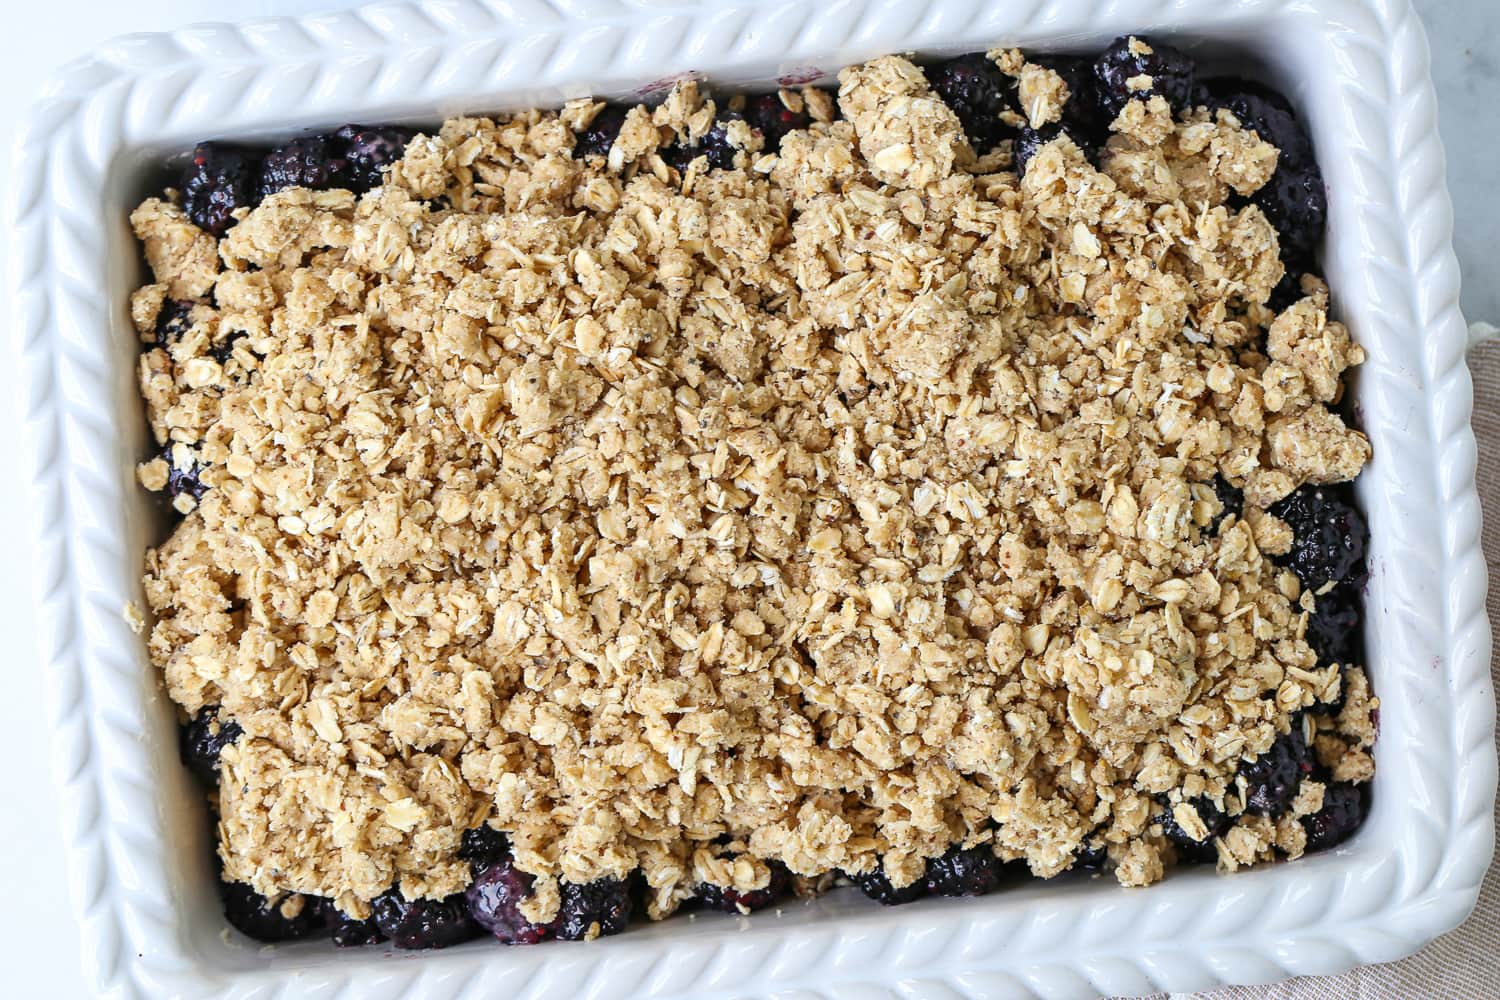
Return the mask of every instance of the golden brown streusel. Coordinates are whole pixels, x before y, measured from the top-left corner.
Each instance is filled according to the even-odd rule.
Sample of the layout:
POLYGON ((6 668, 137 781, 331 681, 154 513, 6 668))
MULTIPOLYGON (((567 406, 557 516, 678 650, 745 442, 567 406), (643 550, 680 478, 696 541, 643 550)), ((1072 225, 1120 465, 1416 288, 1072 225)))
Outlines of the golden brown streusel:
MULTIPOLYGON (((1340 682, 1301 639, 1307 602, 1294 577, 1265 558, 1289 537, 1263 508, 1300 484, 1352 478, 1370 449, 1330 408, 1361 351, 1328 315, 1323 288, 1275 318, 1263 304, 1282 273, 1275 232, 1258 208, 1227 204, 1267 180, 1277 152, 1224 113, 1172 119, 1159 99, 1128 105, 1097 171, 1065 136, 1038 151, 1025 174, 980 173, 957 120, 908 60, 889 56, 841 74, 839 121, 813 90, 816 124, 768 152, 744 129, 740 169, 708 172, 699 159, 678 182, 656 147, 709 128, 714 106, 684 84, 656 112, 631 111, 606 163, 571 158, 572 135, 598 111, 590 102, 503 119, 457 118, 412 143, 383 186, 364 196, 293 189, 270 196, 211 247, 169 201, 149 200, 131 217, 157 279, 137 293, 133 314, 144 335, 166 296, 199 299, 186 335, 143 356, 139 378, 156 437, 199 465, 209 490, 147 563, 151 655, 181 707, 220 705, 246 732, 223 756, 217 815, 225 875, 267 892, 315 892, 358 914, 395 881, 408 896, 454 893, 470 876, 455 854, 462 829, 486 820, 510 834, 520 867, 539 876, 533 919, 556 907, 556 883, 644 870, 660 917, 704 881, 756 889, 775 858, 805 877, 880 865, 901 886, 952 843, 983 844, 1047 877, 1068 867, 1085 836, 1101 833, 1120 881, 1144 885, 1171 859, 1159 802, 1190 829, 1198 796, 1240 813, 1234 770, 1340 682), (1247 488, 1247 513, 1212 532, 1214 474, 1247 488)), ((1353 670, 1342 715, 1310 736, 1336 777, 1368 778, 1372 697, 1353 670)), ((1298 824, 1244 816, 1218 843, 1226 867, 1302 847, 1298 824)), ((1034 124, 1051 120, 1066 91, 1050 70, 1015 66, 1034 124)), ((165 462, 140 467, 147 488, 165 485, 165 462)))

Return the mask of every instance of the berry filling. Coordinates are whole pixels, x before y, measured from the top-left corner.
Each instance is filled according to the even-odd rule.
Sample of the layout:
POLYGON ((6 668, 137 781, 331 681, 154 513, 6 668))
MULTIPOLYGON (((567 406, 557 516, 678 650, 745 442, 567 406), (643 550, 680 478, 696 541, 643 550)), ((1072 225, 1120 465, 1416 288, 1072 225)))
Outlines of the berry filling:
POLYGON ((185 170, 181 183, 183 207, 188 216, 197 226, 215 236, 220 236, 235 223, 232 212, 253 205, 259 163, 254 152, 245 148, 207 141, 197 146, 185 170))
POLYGON ((617 934, 625 930, 632 912, 632 895, 628 881, 611 878, 603 878, 581 885, 565 881, 560 884, 560 903, 556 926, 558 939, 573 941, 589 940, 595 937, 617 934))
POLYGON ((1217 858, 1217 850, 1213 839, 1222 834, 1231 822, 1230 818, 1210 800, 1205 797, 1196 799, 1191 803, 1208 832, 1201 840, 1196 838, 1179 824, 1170 808, 1159 817, 1165 836, 1175 845, 1180 860, 1199 862, 1214 862, 1217 858))
POLYGON ((439 949, 459 944, 471 939, 478 933, 463 894, 459 893, 440 899, 425 899, 407 900, 396 887, 373 900, 372 909, 376 927, 397 949, 414 950, 439 949))
POLYGON ((983 154, 1017 133, 1016 127, 1003 118, 1007 112, 1016 112, 1014 98, 1015 82, 983 53, 972 53, 952 58, 928 67, 925 72, 932 89, 957 116, 975 153, 983 154))
POLYGON ((314 898, 294 893, 273 901, 260 894, 248 885, 236 882, 221 882, 219 888, 224 915, 231 925, 254 940, 269 943, 286 942, 314 936, 326 932, 326 924, 320 907, 314 898))
POLYGON ((916 901, 929 893, 925 878, 919 878, 905 886, 899 888, 894 886, 882 868, 878 868, 866 874, 852 876, 851 880, 864 895, 886 906, 900 905, 916 901))
POLYGON ((212 784, 217 781, 219 761, 223 748, 236 741, 243 733, 242 728, 232 720, 219 718, 218 707, 206 706, 181 728, 179 749, 182 761, 191 771, 206 783, 212 784))
POLYGON ((791 884, 791 874, 778 862, 773 862, 768 865, 770 872, 768 884, 760 889, 741 891, 708 883, 700 883, 695 897, 705 908, 730 913, 744 914, 770 906, 786 894, 791 884))
POLYGON ((1348 839, 1363 822, 1368 810, 1367 796, 1360 786, 1341 782, 1329 784, 1324 791, 1323 807, 1314 814, 1302 818, 1302 824, 1307 835, 1307 851, 1317 851, 1329 849, 1348 839))
POLYGON ((607 157, 630 109, 622 105, 608 104, 598 112, 588 126, 576 136, 573 154, 575 158, 583 158, 589 156, 607 157))
POLYGON ((954 847, 941 856, 930 860, 927 867, 926 886, 931 893, 944 896, 974 896, 986 894, 998 886, 1003 865, 986 843, 969 848, 954 847))
POLYGON ((1245 810, 1249 813, 1277 818, 1283 814, 1295 796, 1302 778, 1313 770, 1310 750, 1304 736, 1301 718, 1294 715, 1290 731, 1279 736, 1264 754, 1240 767, 1239 776, 1246 784, 1245 810))
POLYGON ((551 939, 556 933, 556 924, 536 924, 521 914, 521 905, 531 896, 534 880, 532 875, 516 868, 508 852, 502 857, 476 870, 474 880, 464 894, 468 911, 475 924, 489 932, 502 943, 528 945, 551 939))
POLYGON ((1123 36, 1115 40, 1094 62, 1094 73, 1101 110, 1108 120, 1113 120, 1131 100, 1147 100, 1154 96, 1162 96, 1175 114, 1185 110, 1192 104, 1196 68, 1193 60, 1179 49, 1157 41, 1147 41, 1137 36, 1123 36))
POLYGON ((1306 589, 1316 594, 1329 582, 1361 586, 1365 578, 1364 559, 1368 541, 1368 531, 1363 517, 1353 503, 1352 492, 1346 484, 1332 486, 1311 484, 1302 487, 1269 508, 1270 513, 1284 521, 1292 528, 1294 538, 1290 552, 1277 558, 1279 562, 1293 570, 1306 589))

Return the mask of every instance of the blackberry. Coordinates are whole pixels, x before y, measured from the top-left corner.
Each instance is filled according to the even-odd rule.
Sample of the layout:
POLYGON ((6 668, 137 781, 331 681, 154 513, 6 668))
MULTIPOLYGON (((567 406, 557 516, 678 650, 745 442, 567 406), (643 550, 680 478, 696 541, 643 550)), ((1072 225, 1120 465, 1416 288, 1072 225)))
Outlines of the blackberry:
POLYGON ((807 128, 811 122, 810 116, 804 111, 797 112, 785 107, 777 92, 749 97, 743 112, 729 112, 725 117, 740 117, 763 138, 763 153, 777 153, 782 140, 790 131, 807 128))
POLYGON ((156 345, 164 348, 177 341, 188 332, 191 327, 190 313, 196 303, 186 300, 169 300, 164 301, 158 312, 154 329, 156 345))
POLYGON ((791 881, 790 873, 779 861, 768 861, 771 876, 766 886, 758 890, 741 891, 708 883, 700 883, 696 891, 696 899, 707 908, 729 913, 746 913, 765 908, 773 904, 788 891, 791 881))
POLYGON ((1284 274, 1269 296, 1266 304, 1273 312, 1280 313, 1305 297, 1300 284, 1304 275, 1315 270, 1315 266, 1311 260, 1296 254, 1288 254, 1284 252, 1282 256, 1284 274))
POLYGON ((1177 823, 1170 808, 1159 818, 1165 835, 1176 847, 1179 860, 1197 862, 1211 862, 1217 860, 1217 851, 1213 839, 1220 835, 1229 824, 1229 818, 1205 796, 1191 802, 1208 830, 1207 836, 1202 840, 1196 840, 1177 823))
POLYGON ((1340 844, 1355 832, 1364 820, 1368 806, 1362 787, 1347 783, 1331 783, 1325 790, 1323 807, 1316 813, 1302 818, 1302 824, 1307 834, 1307 852, 1323 850, 1340 844))
POLYGON ((926 887, 934 894, 946 896, 974 896, 986 894, 997 886, 1003 866, 988 844, 981 844, 971 848, 952 847, 944 855, 929 860, 926 875, 926 887))
POLYGON ((468 913, 476 924, 505 944, 535 944, 555 937, 555 924, 534 924, 521 915, 519 907, 532 893, 533 876, 516 868, 509 853, 477 871, 473 882, 464 893, 468 913))
POLYGON ((414 950, 437 949, 459 944, 476 936, 477 931, 466 904, 464 894, 458 893, 439 899, 406 900, 398 889, 394 887, 372 901, 373 918, 379 932, 387 937, 395 948, 414 950))
POLYGON ((1360 595, 1355 587, 1343 585, 1315 597, 1314 609, 1309 615, 1305 636, 1308 643, 1317 655, 1319 669, 1336 663, 1346 667, 1362 660, 1360 595))
POLYGON ((403 156, 406 145, 415 134, 412 130, 395 126, 371 127, 349 124, 338 129, 332 136, 332 144, 344 162, 341 183, 354 193, 363 193, 383 184, 383 172, 403 156))
POLYGON ((1088 57, 1069 55, 1040 55, 1028 58, 1029 62, 1051 69, 1059 75, 1067 86, 1070 95, 1062 110, 1062 123, 1075 138, 1083 137, 1089 146, 1101 146, 1108 133, 1108 122, 1101 114, 1092 62, 1088 57))
POLYGON ((1102 839, 1096 838, 1085 840, 1075 852, 1075 859, 1071 868, 1075 870, 1103 871, 1108 860, 1107 847, 1102 839))
POLYGON ((348 915, 337 909, 331 902, 324 900, 324 919, 330 931, 333 944, 339 948, 359 947, 385 941, 386 937, 379 927, 373 915, 365 920, 359 920, 348 915))
POLYGON ((222 365, 226 364, 233 355, 236 345, 249 336, 243 330, 234 332, 221 343, 210 348, 208 354, 222 365))
POLYGON ((864 895, 886 906, 900 905, 912 902, 925 896, 928 891, 925 878, 918 878, 906 886, 898 888, 894 886, 882 868, 878 867, 871 872, 860 875, 849 876, 864 895))
POLYGON ((700 156, 706 156, 710 169, 732 169, 738 149, 729 140, 724 124, 715 123, 694 145, 681 140, 662 150, 661 155, 666 164, 684 173, 693 160, 700 156))
POLYGON ((983 53, 976 52, 958 56, 927 67, 925 73, 931 88, 957 116, 971 145, 976 153, 982 154, 994 148, 1000 141, 1016 136, 1016 129, 1001 119, 1002 113, 1016 110, 1013 94, 1014 81, 983 53))
MULTIPOLYGON (((1301 297, 1297 279, 1309 268, 1304 264, 1321 241, 1327 214, 1326 190, 1315 158, 1311 137, 1296 115, 1289 101, 1281 93, 1252 81, 1234 78, 1218 78, 1205 84, 1205 102, 1212 108, 1228 108, 1242 123, 1280 150, 1277 168, 1271 179, 1249 199, 1260 207, 1279 234, 1288 274, 1296 273, 1272 299, 1289 304, 1301 297)), ((1277 311, 1286 306, 1272 304, 1277 311)))
POLYGON ((1327 215, 1326 193, 1320 173, 1314 164, 1285 164, 1279 166, 1268 182, 1251 196, 1251 202, 1259 206, 1279 235, 1279 242, 1284 252, 1297 256, 1311 256, 1321 242, 1327 215))
POLYGON ((206 783, 213 784, 217 779, 219 760, 223 748, 236 741, 244 732, 234 720, 219 720, 217 706, 206 706, 181 728, 179 746, 181 760, 191 771, 206 783))
POLYGON ((624 930, 630 919, 632 908, 631 895, 627 881, 608 877, 581 885, 565 881, 560 883, 561 897, 557 924, 557 938, 564 940, 585 940, 591 936, 590 932, 596 927, 598 936, 618 934, 624 930))
POLYGON ((1259 757, 1240 766, 1238 774, 1246 783, 1246 812, 1278 819, 1283 814, 1295 796, 1303 776, 1313 770, 1310 750, 1304 736, 1301 716, 1295 716, 1288 733, 1279 735, 1268 750, 1259 757))
POLYGON ((1355 507, 1347 484, 1321 486, 1308 484, 1269 507, 1270 513, 1288 523, 1294 536, 1290 552, 1276 559, 1279 563, 1292 569, 1306 588, 1315 592, 1330 581, 1360 586, 1365 578, 1364 561, 1369 532, 1362 516, 1355 507))
POLYGON ((165 491, 169 498, 175 500, 179 495, 187 494, 196 502, 201 500, 208 487, 199 478, 203 467, 191 459, 185 467, 179 467, 173 460, 174 445, 170 442, 162 449, 161 456, 168 466, 168 478, 165 491))
POLYGON ((326 136, 308 136, 291 140, 266 154, 261 164, 256 191, 257 201, 283 190, 298 187, 321 191, 332 186, 343 172, 345 165, 344 160, 332 153, 326 136))
POLYGON ((1027 164, 1045 144, 1054 140, 1062 135, 1067 135, 1092 163, 1097 159, 1098 150, 1085 139, 1075 127, 1064 124, 1050 124, 1038 129, 1023 126, 1019 131, 1013 145, 1013 166, 1018 176, 1024 176, 1027 164))
POLYGON ((205 141, 197 146, 185 170, 181 183, 184 210, 195 225, 216 237, 221 235, 235 223, 232 214, 237 208, 252 206, 259 169, 258 157, 249 149, 205 141))
POLYGON ((1131 100, 1162 96, 1176 115, 1191 105, 1194 94, 1196 66, 1193 60, 1183 52, 1169 45, 1133 36, 1120 36, 1095 61, 1093 67, 1101 113, 1111 122, 1131 100), (1127 81, 1143 75, 1151 77, 1152 85, 1144 90, 1131 90, 1127 81), (1132 50, 1132 41, 1144 42, 1150 53, 1138 53, 1132 50))
POLYGON ((1311 138, 1297 117, 1290 102, 1280 92, 1252 80, 1230 77, 1217 77, 1204 82, 1202 103, 1215 110, 1222 108, 1231 111, 1245 128, 1254 130, 1263 140, 1277 147, 1281 153, 1279 163, 1305 164, 1315 162, 1311 138))
POLYGON ((576 159, 594 155, 607 157, 630 109, 625 106, 607 103, 596 115, 587 127, 576 136, 572 155, 576 159))
POLYGON ((468 861, 477 868, 488 866, 506 856, 509 850, 508 839, 505 834, 492 827, 486 822, 478 826, 464 831, 457 854, 460 859, 468 861))
POLYGON ((227 922, 253 940, 264 942, 285 942, 309 937, 326 930, 320 907, 313 897, 292 895, 274 902, 243 883, 221 881, 219 889, 223 911, 227 922), (294 915, 287 915, 288 910, 295 911, 294 915))
POLYGON ((1216 475, 1210 483, 1216 498, 1221 506, 1221 511, 1212 518, 1208 529, 1210 533, 1217 533, 1222 522, 1230 515, 1241 516, 1243 512, 1243 490, 1233 486, 1220 475, 1216 475))

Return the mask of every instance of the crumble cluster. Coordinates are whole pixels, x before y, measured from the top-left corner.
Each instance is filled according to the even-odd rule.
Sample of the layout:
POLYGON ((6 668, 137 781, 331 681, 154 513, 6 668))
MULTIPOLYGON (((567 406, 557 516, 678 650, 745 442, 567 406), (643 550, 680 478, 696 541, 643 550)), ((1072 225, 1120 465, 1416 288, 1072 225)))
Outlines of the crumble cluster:
MULTIPOLYGON (((1225 111, 1173 115, 1160 95, 1124 105, 1096 170, 1066 133, 1038 148, 1020 180, 998 153, 980 159, 916 65, 891 56, 843 72, 836 111, 821 91, 781 95, 814 120, 769 153, 742 122, 725 130, 736 168, 710 172, 701 157, 678 179, 661 155, 677 136, 697 143, 715 120, 713 104, 686 81, 658 109, 630 109, 606 157, 569 155, 600 106, 586 101, 505 119, 457 118, 411 142, 380 188, 273 193, 216 240, 169 200, 148 199, 131 217, 156 277, 131 304, 147 339, 168 300, 193 299, 176 338, 143 354, 139 378, 155 436, 169 451, 138 470, 150 490, 193 468, 204 490, 175 493, 182 522, 146 562, 150 654, 187 712, 214 705, 244 731, 222 750, 217 808, 224 875, 267 895, 324 895, 358 918, 394 883, 407 898, 450 896, 471 881, 459 836, 482 822, 508 833, 518 868, 537 877, 526 918, 550 919, 562 886, 643 872, 653 918, 667 915, 703 881, 746 892, 767 886, 776 860, 801 877, 882 872, 899 888, 955 843, 1056 875, 1092 840, 1125 885, 1152 883, 1174 857, 1162 814, 1197 838, 1200 802, 1237 819, 1216 843, 1224 867, 1302 851, 1323 788, 1309 780, 1280 820, 1247 812, 1239 769, 1297 726, 1338 781, 1368 779, 1375 703, 1359 668, 1320 667, 1303 633, 1316 598, 1269 558, 1291 547, 1290 528, 1265 510, 1303 484, 1350 480, 1370 456, 1368 442, 1334 412, 1343 371, 1363 360, 1314 278, 1279 316, 1264 305, 1283 276, 1276 231, 1248 197, 1271 177, 1279 154, 1225 111), (1210 483, 1217 475, 1245 491, 1243 514, 1226 514, 1210 483), (1301 712, 1342 698, 1337 716, 1301 712)), ((1062 76, 1005 53, 1033 124, 1055 119, 1068 94, 1062 76)))

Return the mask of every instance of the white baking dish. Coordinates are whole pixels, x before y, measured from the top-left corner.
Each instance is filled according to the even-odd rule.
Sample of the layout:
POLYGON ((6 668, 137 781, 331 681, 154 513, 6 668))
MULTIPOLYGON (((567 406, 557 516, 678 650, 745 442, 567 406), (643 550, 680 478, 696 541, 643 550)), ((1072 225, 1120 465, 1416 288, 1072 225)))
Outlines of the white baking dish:
POLYGON ((747 4, 659 0, 519 0, 494 10, 475 0, 432 1, 119 39, 64 72, 19 139, 12 237, 19 265, 13 274, 41 557, 41 627, 75 896, 95 980, 121 996, 539 997, 794 994, 844 997, 1033 994, 1050 997, 1192 989, 1343 969, 1408 954, 1469 912, 1492 852, 1495 779, 1490 651, 1458 277, 1425 37, 1406 0, 1095 0, 1007 3, 996 0, 849 0, 747 4), (1005 44, 1080 50, 1132 29, 1170 35, 1208 57, 1250 66, 1292 94, 1313 127, 1332 202, 1327 269, 1339 310, 1371 354, 1355 393, 1376 457, 1358 484, 1374 532, 1366 645, 1382 711, 1374 812, 1356 839, 1332 853, 1228 876, 1185 871, 1148 890, 1122 890, 1110 880, 1061 880, 975 900, 932 900, 888 911, 845 892, 750 919, 680 918, 599 942, 507 950, 484 940, 444 953, 339 952, 322 943, 260 949, 227 932, 217 910, 204 811, 176 757, 171 709, 121 608, 137 597, 142 550, 162 529, 131 473, 146 437, 131 374, 137 349, 124 304, 140 270, 125 214, 151 185, 159 158, 204 137, 264 136, 351 121, 436 121, 449 112, 519 108, 591 93, 632 94, 688 70, 729 86, 765 87, 894 50, 941 54, 1005 44))

